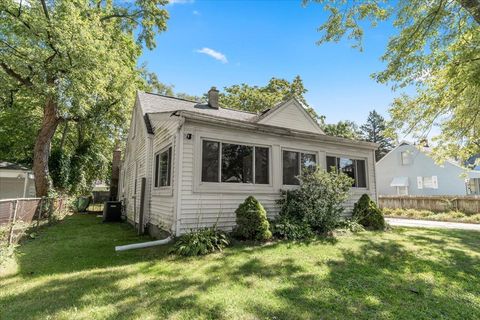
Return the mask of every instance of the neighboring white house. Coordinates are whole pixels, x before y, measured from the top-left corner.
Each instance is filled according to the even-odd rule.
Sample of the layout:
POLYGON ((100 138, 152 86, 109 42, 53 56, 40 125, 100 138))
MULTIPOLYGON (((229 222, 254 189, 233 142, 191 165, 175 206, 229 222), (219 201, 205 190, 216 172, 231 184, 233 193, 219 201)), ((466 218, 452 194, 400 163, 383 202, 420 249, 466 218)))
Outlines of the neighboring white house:
POLYGON ((34 177, 32 172, 27 168, 23 166, 13 163, 2 161, 0 161, 0 199, 27 198, 31 197, 35 197, 35 192, 34 177))
POLYGON ((480 194, 480 171, 472 170, 467 169, 452 161, 446 161, 441 165, 437 164, 428 154, 428 149, 418 147, 407 142, 403 142, 378 161, 376 165, 378 195, 424 195, 428 196, 437 195, 459 195, 480 194))
POLYGON ((316 122, 296 99, 290 99, 260 114, 245 112, 218 107, 218 91, 213 87, 208 94, 209 102, 204 104, 172 97, 140 92, 137 95, 123 161, 121 167, 118 196, 125 204, 128 219, 140 225, 167 230, 177 235, 198 227, 217 225, 225 230, 235 226, 235 209, 250 195, 254 195, 265 207, 270 218, 276 215, 279 209, 276 203, 282 189, 294 188, 299 181, 295 178, 303 167, 317 164, 324 168, 334 165, 355 179, 355 185, 351 190, 351 195, 345 206, 349 211, 362 194, 366 193, 376 199, 374 151, 378 145, 371 143, 351 140, 325 135, 316 122), (144 183, 145 189, 142 204, 142 187, 144 183))

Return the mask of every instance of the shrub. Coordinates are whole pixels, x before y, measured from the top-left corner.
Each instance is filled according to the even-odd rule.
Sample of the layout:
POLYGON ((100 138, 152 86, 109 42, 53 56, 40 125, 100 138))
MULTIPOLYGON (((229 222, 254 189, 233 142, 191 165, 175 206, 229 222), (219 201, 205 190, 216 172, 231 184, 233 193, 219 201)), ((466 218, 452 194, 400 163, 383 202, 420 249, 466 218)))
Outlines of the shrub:
POLYGON ((272 234, 277 238, 288 240, 305 240, 312 239, 315 235, 311 228, 309 224, 305 222, 298 222, 292 221, 285 217, 281 216, 271 223, 272 234))
POLYGON ((262 241, 270 239, 272 235, 271 231, 269 229, 269 223, 267 219, 266 211, 259 201, 254 196, 249 196, 236 210, 236 223, 237 225, 234 231, 234 235, 239 238, 246 240, 255 240, 262 241))
POLYGON ((342 221, 341 221, 339 225, 337 226, 341 229, 349 230, 350 231, 354 233, 365 231, 365 230, 364 226, 357 221, 353 219, 346 219, 342 221))
POLYGON ((384 230, 386 226, 385 220, 382 212, 375 203, 367 194, 363 194, 360 198, 357 203, 355 203, 352 217, 361 224, 365 227, 376 230, 384 230))
POLYGON ((170 253, 173 253, 184 256, 195 256, 208 254, 217 251, 222 251, 224 247, 229 245, 227 234, 215 227, 212 228, 205 228, 190 232, 179 237, 172 248, 170 253))
POLYGON ((342 173, 334 172, 328 172, 318 168, 314 171, 305 170, 299 178, 300 184, 298 189, 283 192, 283 196, 279 203, 281 207, 280 215, 291 221, 308 224, 313 231, 318 232, 327 232, 333 230, 338 224, 341 218, 341 214, 344 210, 342 203, 347 199, 349 190, 352 185, 352 179, 342 173))

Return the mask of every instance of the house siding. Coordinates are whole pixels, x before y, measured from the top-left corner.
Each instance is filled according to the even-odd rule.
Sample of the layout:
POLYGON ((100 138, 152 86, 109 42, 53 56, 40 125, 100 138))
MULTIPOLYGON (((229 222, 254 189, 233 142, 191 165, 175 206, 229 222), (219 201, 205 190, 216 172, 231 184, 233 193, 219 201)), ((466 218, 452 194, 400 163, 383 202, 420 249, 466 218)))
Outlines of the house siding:
POLYGON ((259 121, 261 123, 279 127, 311 132, 317 133, 321 133, 321 131, 317 125, 308 117, 302 109, 304 108, 296 102, 292 100, 285 105, 280 107, 279 110, 275 111, 269 116, 259 121))
POLYGON ((175 159, 177 158, 179 150, 176 146, 176 133, 179 125, 177 120, 159 121, 152 120, 152 125, 154 129, 153 148, 151 155, 151 165, 147 181, 149 181, 149 190, 151 190, 151 196, 149 200, 150 211, 149 220, 150 223, 168 231, 172 231, 174 223, 175 197, 175 187, 178 168, 177 168, 175 159), (172 146, 171 187, 155 188, 153 184, 154 172, 154 158, 157 153, 168 147, 168 146, 172 146))
POLYGON ((193 139, 183 141, 183 149, 182 174, 180 178, 180 213, 178 218, 180 225, 179 233, 184 233, 199 227, 211 226, 215 224, 224 229, 229 230, 235 226, 235 210, 248 196, 253 195, 260 201, 267 211, 269 218, 275 217, 279 213, 279 208, 276 202, 280 197, 280 190, 287 187, 282 186, 282 170, 281 157, 282 149, 288 149, 312 151, 317 153, 317 163, 325 169, 326 163, 326 155, 342 155, 365 159, 367 164, 368 180, 366 189, 358 189, 352 188, 349 199, 344 204, 347 214, 351 212, 353 205, 362 194, 366 193, 376 199, 373 150, 369 149, 350 147, 273 135, 258 133, 218 126, 195 123, 186 121, 184 128, 185 133, 192 133, 193 139), (258 144, 271 147, 270 175, 271 186, 261 186, 251 185, 247 186, 222 184, 210 189, 200 183, 201 150, 200 146, 202 138, 214 139, 232 142, 258 144))
POLYGON ((442 165, 436 164, 433 159, 418 149, 416 146, 406 144, 398 147, 393 150, 378 162, 376 166, 377 173, 378 195, 397 195, 397 191, 395 187, 391 187, 390 184, 395 177, 407 177, 409 182, 408 191, 408 195, 423 195, 427 196, 440 195, 465 195, 466 191, 465 178, 461 175, 466 173, 466 170, 453 164, 446 162, 442 165), (419 189, 417 185, 417 177, 430 177, 437 176, 438 184, 438 189, 428 188, 419 189), (412 161, 410 165, 402 165, 401 152, 408 152, 412 161))

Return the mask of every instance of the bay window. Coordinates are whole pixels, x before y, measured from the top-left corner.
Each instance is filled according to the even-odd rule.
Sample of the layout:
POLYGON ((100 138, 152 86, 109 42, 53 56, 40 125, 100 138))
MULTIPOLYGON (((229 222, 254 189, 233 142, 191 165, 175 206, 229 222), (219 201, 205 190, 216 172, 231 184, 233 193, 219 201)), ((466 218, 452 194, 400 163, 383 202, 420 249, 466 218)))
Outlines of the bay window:
POLYGON ((256 146, 221 142, 216 141, 202 140, 202 165, 201 182, 245 183, 252 184, 270 184, 269 174, 270 158, 270 152, 269 148, 256 146))
POLYGON ((282 158, 283 168, 283 185, 299 185, 299 181, 297 177, 305 169, 311 170, 315 170, 316 164, 316 154, 314 153, 291 151, 284 150, 282 158))
POLYGON ((344 157, 327 156, 327 171, 330 172, 333 170, 337 170, 338 172, 342 172, 354 180, 352 184, 353 187, 364 188, 367 186, 366 179, 366 161, 358 159, 352 159, 344 157))

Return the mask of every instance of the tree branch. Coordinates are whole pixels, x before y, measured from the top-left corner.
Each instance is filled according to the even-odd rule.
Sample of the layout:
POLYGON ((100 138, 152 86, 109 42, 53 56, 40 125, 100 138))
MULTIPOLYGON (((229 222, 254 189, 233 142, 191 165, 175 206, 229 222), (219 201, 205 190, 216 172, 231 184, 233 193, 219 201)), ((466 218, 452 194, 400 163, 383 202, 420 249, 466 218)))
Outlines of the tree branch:
POLYGON ((28 87, 32 87, 33 85, 33 83, 31 81, 30 77, 26 78, 23 77, 8 66, 3 62, 0 62, 0 65, 5 72, 12 77, 24 85, 28 87))
POLYGON ((457 0, 460 5, 468 12, 472 15, 473 19, 479 24, 480 24, 480 0, 457 0))

